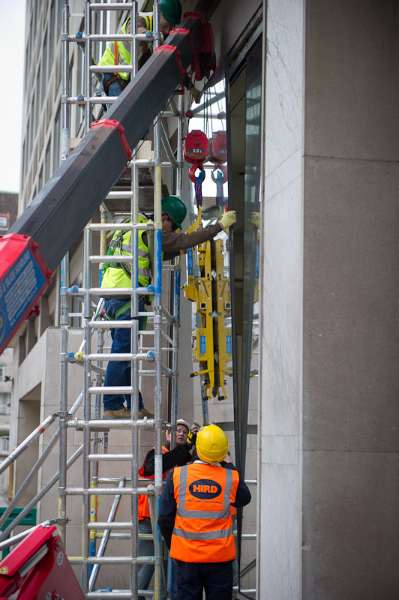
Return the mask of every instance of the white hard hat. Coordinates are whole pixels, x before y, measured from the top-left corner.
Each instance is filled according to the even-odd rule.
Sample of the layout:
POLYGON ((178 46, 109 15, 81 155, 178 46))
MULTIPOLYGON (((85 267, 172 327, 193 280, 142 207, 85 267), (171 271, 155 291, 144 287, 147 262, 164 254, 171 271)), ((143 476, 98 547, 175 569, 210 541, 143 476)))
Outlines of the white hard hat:
POLYGON ((176 424, 176 426, 180 424, 180 425, 184 425, 187 429, 189 433, 191 429, 191 427, 188 422, 183 419, 177 419, 176 424))

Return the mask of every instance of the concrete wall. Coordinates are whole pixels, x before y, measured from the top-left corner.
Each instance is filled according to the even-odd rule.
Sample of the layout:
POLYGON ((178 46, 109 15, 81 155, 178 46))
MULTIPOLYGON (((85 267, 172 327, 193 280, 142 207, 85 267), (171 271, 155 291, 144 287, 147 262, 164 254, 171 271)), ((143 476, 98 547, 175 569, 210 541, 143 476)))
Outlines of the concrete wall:
POLYGON ((399 597, 397 566, 399 553, 397 508, 399 504, 398 467, 399 376, 398 303, 399 284, 397 270, 399 213, 397 199, 399 185, 398 150, 398 77, 399 12, 395 2, 309 0, 290 2, 267 2, 268 57, 266 65, 263 242, 263 278, 261 416, 262 421, 260 487, 262 502, 259 589, 266 589, 272 599, 344 600, 399 597))

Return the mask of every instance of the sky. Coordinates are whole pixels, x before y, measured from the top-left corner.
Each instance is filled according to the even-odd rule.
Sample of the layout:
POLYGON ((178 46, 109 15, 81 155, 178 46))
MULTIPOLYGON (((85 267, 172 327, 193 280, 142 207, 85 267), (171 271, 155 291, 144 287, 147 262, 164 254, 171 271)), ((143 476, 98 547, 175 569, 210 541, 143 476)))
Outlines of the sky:
POLYGON ((24 53, 25 5, 26 0, 0 0, 1 15, 0 24, 0 72, 2 76, 2 81, 0 97, 0 116, 1 120, 0 129, 1 134, 0 155, 0 191, 19 193, 20 177, 21 142, 22 108, 24 53))

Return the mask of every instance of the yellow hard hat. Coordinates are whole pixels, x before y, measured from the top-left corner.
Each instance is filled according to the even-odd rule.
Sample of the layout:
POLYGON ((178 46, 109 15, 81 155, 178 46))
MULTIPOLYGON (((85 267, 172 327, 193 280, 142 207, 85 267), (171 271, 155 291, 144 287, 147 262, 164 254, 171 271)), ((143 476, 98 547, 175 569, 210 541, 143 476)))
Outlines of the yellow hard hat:
POLYGON ((203 462, 213 463, 222 461, 225 457, 229 448, 227 437, 222 429, 215 425, 208 425, 200 429, 197 435, 196 448, 199 457, 203 462))

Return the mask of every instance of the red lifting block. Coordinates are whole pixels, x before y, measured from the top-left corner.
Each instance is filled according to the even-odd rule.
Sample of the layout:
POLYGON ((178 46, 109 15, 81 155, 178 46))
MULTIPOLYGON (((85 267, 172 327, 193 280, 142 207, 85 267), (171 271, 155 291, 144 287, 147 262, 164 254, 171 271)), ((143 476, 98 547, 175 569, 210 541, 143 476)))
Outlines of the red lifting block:
POLYGON ((84 595, 69 562, 56 526, 38 525, 0 564, 0 600, 6 599, 19 590, 16 600, 45 600, 57 598, 62 598, 66 600, 84 600, 84 595))
POLYGON ((188 162, 192 164, 201 163, 206 160, 209 150, 209 141, 206 135, 200 130, 194 130, 187 134, 184 143, 184 159, 188 162))
POLYGON ((8 234, 0 237, 0 355, 4 350, 23 320, 27 318, 43 291, 52 282, 52 275, 32 237, 16 234, 8 234))

